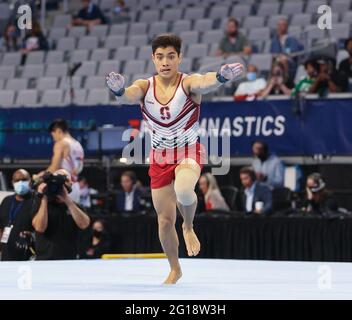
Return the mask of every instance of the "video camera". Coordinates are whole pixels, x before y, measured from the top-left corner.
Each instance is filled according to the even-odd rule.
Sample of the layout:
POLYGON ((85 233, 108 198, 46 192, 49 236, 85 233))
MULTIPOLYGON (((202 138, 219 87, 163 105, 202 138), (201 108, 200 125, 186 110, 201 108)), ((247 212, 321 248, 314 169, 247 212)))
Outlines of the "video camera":
POLYGON ((42 183, 44 183, 48 186, 44 189, 44 193, 49 199, 53 199, 63 191, 63 188, 67 188, 66 189, 69 194, 72 190, 72 188, 66 184, 68 180, 67 176, 60 174, 55 175, 50 172, 46 172, 35 185, 36 186, 37 186, 42 183))

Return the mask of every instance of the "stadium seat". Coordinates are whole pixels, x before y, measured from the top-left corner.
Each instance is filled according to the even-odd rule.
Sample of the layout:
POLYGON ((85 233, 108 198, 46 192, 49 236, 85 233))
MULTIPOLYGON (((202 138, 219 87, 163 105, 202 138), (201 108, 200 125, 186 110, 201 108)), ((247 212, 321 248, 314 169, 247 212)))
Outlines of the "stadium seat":
POLYGON ((59 39, 56 49, 58 50, 65 51, 71 51, 75 49, 76 47, 76 39, 72 37, 66 37, 59 39))
POLYGON ((270 54, 252 54, 250 58, 250 59, 249 63, 255 65, 259 70, 260 71, 268 71, 271 69, 272 59, 272 55, 270 54))
POLYGON ((211 19, 198 19, 197 21, 196 19, 193 30, 195 31, 204 32, 209 31, 213 29, 213 25, 214 21, 211 19))
POLYGON ((204 32, 201 43, 211 44, 214 43, 219 43, 219 41, 223 38, 224 34, 223 30, 210 30, 212 31, 208 31, 204 32))
POLYGON ((199 32, 197 31, 185 31, 180 33, 180 38, 181 36, 183 45, 186 45, 195 44, 199 42, 199 32))
POLYGON ((288 16, 284 15, 272 15, 268 17, 268 20, 266 26, 270 28, 271 29, 276 29, 277 27, 278 21, 282 19, 288 19, 288 16))
POLYGON ((4 80, 8 79, 16 77, 15 76, 15 66, 12 66, 0 65, 0 79, 4 79, 4 80))
POLYGON ((28 78, 26 79, 34 78, 38 78, 43 76, 44 74, 44 65, 32 65, 26 64, 24 67, 22 74, 22 78, 28 78))
POLYGON ((123 35, 127 34, 127 32, 129 24, 127 23, 123 23, 119 24, 115 24, 111 25, 109 35, 112 36, 123 35))
POLYGON ((37 105, 38 101, 38 91, 36 90, 30 89, 32 90, 19 90, 17 96, 15 104, 17 106, 33 106, 37 105))
POLYGON ((205 7, 191 7, 193 8, 188 8, 185 12, 183 19, 188 20, 196 20, 205 18, 205 14, 206 10, 205 7))
POLYGON ((37 84, 36 86, 37 90, 41 90, 56 89, 58 86, 58 78, 56 77, 42 77, 37 80, 37 84))
POLYGON ((160 17, 160 13, 159 10, 144 10, 146 11, 142 11, 139 21, 140 22, 145 22, 149 23, 153 22, 158 21, 160 17))
POLYGON ((5 87, 6 90, 24 90, 28 88, 28 79, 18 78, 13 78, 15 79, 11 79, 7 80, 5 87))
POLYGON ((68 64, 66 63, 51 63, 53 64, 49 64, 46 69, 45 76, 54 77, 58 77, 67 76, 68 70, 68 64))
POLYGON ((63 51, 53 50, 49 50, 46 56, 45 63, 47 64, 58 63, 62 63, 64 60, 64 53, 63 51))
POLYGON ((59 88, 62 89, 67 90, 71 88, 76 89, 81 89, 82 87, 82 76, 73 76, 71 80, 68 76, 64 76, 62 77, 61 78, 59 88))
POLYGON ((37 64, 43 64, 44 62, 45 55, 45 51, 32 51, 27 54, 26 63, 27 64, 32 64, 30 65, 37 64))
POLYGON ((64 104, 68 105, 68 104, 85 105, 86 101, 87 94, 87 90, 85 89, 76 89, 73 91, 74 97, 71 97, 70 95, 70 91, 68 90, 65 91, 64 96, 64 104))
POLYGON ((133 46, 138 47, 143 46, 148 44, 148 36, 143 34, 139 35, 137 35, 129 36, 127 39, 127 45, 129 46, 133 46))
POLYGON ((13 90, 0 90, 0 106, 5 107, 12 107, 14 103, 15 95, 15 91, 13 90))
POLYGON ((114 71, 115 72, 120 72, 121 66, 121 64, 119 60, 108 60, 100 62, 100 63, 97 75, 100 76, 107 76, 110 72, 114 71))
POLYGON ((155 21, 150 24, 150 26, 148 34, 150 38, 154 38, 157 35, 161 33, 166 33, 168 29, 168 23, 164 21, 155 21))
POLYGON ((161 20, 164 21, 171 22, 173 22, 177 21, 181 19, 183 14, 183 9, 181 8, 172 8, 168 9, 165 9, 163 12, 161 20))
POLYGON ((111 35, 106 38, 104 47, 107 49, 116 49, 125 45, 126 41, 126 36, 124 35, 111 35))
POLYGON ((128 61, 127 61, 123 71, 124 76, 125 75, 130 75, 140 73, 138 74, 144 73, 145 69, 145 64, 146 64, 144 60, 130 60, 128 61))
POLYGON ((180 34, 182 32, 186 31, 190 31, 191 29, 191 21, 189 20, 180 20, 173 23, 172 27, 171 32, 175 34, 180 34))
POLYGON ((249 4, 237 4, 232 7, 232 10, 230 14, 230 17, 234 17, 237 19, 241 19, 246 17, 250 15, 251 11, 251 5, 249 4))
POLYGON ((77 49, 88 50, 93 50, 98 48, 98 38, 94 36, 84 36, 79 39, 77 49))
POLYGON ((84 61, 79 69, 77 70, 76 75, 79 76, 93 76, 96 74, 97 66, 97 62, 93 61, 84 61))
POLYGON ((312 20, 312 15, 309 13, 300 13, 302 14, 297 14, 293 15, 293 16, 290 23, 291 26, 306 26, 311 24, 312 20))
POLYGON ((92 105, 98 105, 109 104, 110 98, 110 94, 108 89, 93 89, 88 91, 87 104, 92 105))
POLYGON ((221 19, 221 18, 229 16, 229 14, 230 8, 227 6, 215 5, 217 6, 213 6, 210 11, 209 14, 208 18, 213 19, 221 19))
POLYGON ((109 58, 109 50, 104 48, 99 48, 101 49, 96 49, 92 51, 90 59, 91 61, 95 61, 99 62, 101 61, 108 60, 109 58))
POLYGON ((114 58, 116 60, 124 61, 132 59, 135 59, 136 55, 136 47, 132 46, 122 46, 124 47, 119 47, 116 52, 114 58))
POLYGON ((300 14, 298 13, 303 13, 303 8, 304 4, 303 1, 299 0, 294 0, 296 1, 284 1, 281 10, 281 14, 289 15, 300 14))
POLYGON ((264 17, 256 16, 249 16, 245 18, 243 24, 243 28, 249 29, 253 28, 257 28, 264 27, 264 17))
POLYGON ((189 58, 199 58, 206 57, 208 54, 208 45, 206 44, 191 44, 190 46, 189 44, 187 51, 187 55, 185 55, 189 58))
POLYGON ((276 1, 277 2, 261 2, 257 11, 256 15, 259 16, 271 16, 277 14, 278 14, 280 5, 280 3, 276 1))
POLYGON ((53 24, 53 28, 65 28, 71 23, 72 17, 73 16, 66 14, 68 15, 55 15, 53 24))
POLYGON ((99 39, 104 38, 107 36, 108 30, 108 25, 96 25, 91 28, 89 35, 92 36, 98 37, 99 39))
POLYGON ((152 53, 152 49, 150 45, 148 45, 140 48, 138 53, 137 55, 137 59, 140 60, 149 60, 151 57, 152 53))
POLYGON ((132 23, 130 24, 129 33, 130 37, 132 35, 142 35, 147 33, 148 24, 145 22, 135 22, 137 23, 132 23))
POLYGON ((333 0, 335 1, 331 1, 330 6, 332 10, 332 12, 341 14, 348 11, 352 9, 351 5, 351 1, 349 0, 333 0))
POLYGON ((106 80, 104 76, 93 76, 87 78, 85 84, 85 89, 102 89, 106 88, 106 80))
POLYGON ((84 61, 88 61, 89 59, 89 50, 72 50, 74 51, 70 52, 70 58, 69 60, 71 64, 76 63, 82 62, 84 61))
POLYGON ((64 94, 62 89, 52 89, 48 90, 45 90, 41 99, 41 104, 45 106, 60 106, 63 102, 63 94, 64 94))
POLYGON ((20 65, 22 57, 22 54, 19 52, 11 52, 9 53, 5 53, 2 60, 2 65, 5 66, 15 66, 20 65))
POLYGON ((255 41, 261 40, 262 41, 266 41, 270 40, 270 30, 268 27, 264 27, 262 28, 253 28, 249 30, 248 40, 255 41))
POLYGON ((80 38, 85 36, 87 31, 87 28, 84 26, 73 26, 75 27, 71 27, 68 32, 68 37, 80 38))

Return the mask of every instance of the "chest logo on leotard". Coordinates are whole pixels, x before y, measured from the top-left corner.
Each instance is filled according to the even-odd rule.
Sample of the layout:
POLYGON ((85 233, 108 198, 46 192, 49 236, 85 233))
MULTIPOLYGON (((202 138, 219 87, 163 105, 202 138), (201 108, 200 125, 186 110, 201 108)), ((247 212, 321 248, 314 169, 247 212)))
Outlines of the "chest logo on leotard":
POLYGON ((170 110, 169 106, 164 106, 166 107, 161 107, 160 110, 161 119, 164 120, 169 120, 171 117, 170 110))

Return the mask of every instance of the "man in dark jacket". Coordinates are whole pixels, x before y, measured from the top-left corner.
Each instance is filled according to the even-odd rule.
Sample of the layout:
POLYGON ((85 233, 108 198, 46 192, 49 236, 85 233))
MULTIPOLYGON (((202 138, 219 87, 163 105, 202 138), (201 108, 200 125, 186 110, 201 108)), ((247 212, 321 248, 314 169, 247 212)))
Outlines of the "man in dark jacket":
POLYGON ((240 170, 240 179, 242 184, 244 188, 244 192, 242 200, 242 204, 245 211, 248 214, 267 215, 271 213, 272 209, 272 191, 268 185, 264 183, 257 181, 255 171, 249 167, 245 167, 240 170))

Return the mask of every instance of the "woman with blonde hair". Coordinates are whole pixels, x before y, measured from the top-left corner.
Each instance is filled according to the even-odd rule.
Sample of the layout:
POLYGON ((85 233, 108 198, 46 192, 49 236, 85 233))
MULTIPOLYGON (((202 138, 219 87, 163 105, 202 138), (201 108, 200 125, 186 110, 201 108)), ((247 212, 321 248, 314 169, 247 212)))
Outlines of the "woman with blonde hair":
POLYGON ((225 200, 222 195, 217 183, 216 178, 210 173, 205 173, 200 177, 199 182, 199 187, 204 197, 205 207, 206 211, 213 210, 223 210, 228 211, 230 210, 225 200))

